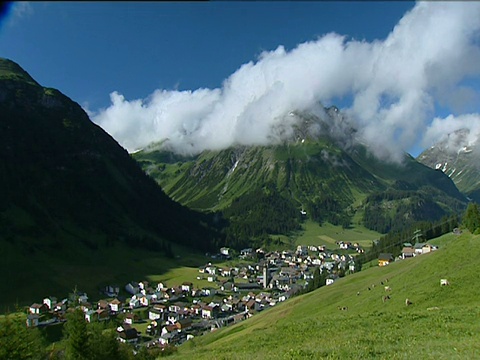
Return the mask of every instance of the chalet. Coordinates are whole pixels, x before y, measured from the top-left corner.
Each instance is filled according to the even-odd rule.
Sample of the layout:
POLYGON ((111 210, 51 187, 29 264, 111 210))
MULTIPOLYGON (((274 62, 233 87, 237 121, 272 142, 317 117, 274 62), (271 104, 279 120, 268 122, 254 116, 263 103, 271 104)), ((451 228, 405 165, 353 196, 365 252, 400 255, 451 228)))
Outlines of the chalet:
POLYGON ((437 250, 437 247, 427 243, 422 246, 422 254, 429 253, 429 252, 437 250))
POLYGON ((117 297, 119 293, 120 289, 118 285, 106 285, 104 291, 105 295, 106 295, 109 297, 117 297))
POLYGON ((415 250, 413 247, 404 247, 402 250, 402 258, 404 259, 408 258, 413 257, 416 255, 415 250))
POLYGON ((234 291, 238 291, 253 290, 260 290, 262 287, 257 283, 239 283, 234 285, 234 291))
POLYGON ((98 309, 105 309, 109 308, 109 305, 107 301, 105 300, 99 300, 97 304, 98 309))
POLYGON ((230 255, 230 248, 226 247, 222 247, 220 250, 220 253, 221 255, 229 257, 230 255))
POLYGON ((193 287, 193 284, 190 282, 183 282, 181 286, 181 290, 184 292, 188 292, 188 293, 192 291, 193 287))
POLYGON ((167 325, 162 328, 161 335, 162 338, 167 338, 169 337, 164 336, 168 334, 173 335, 173 334, 178 332, 178 328, 176 324, 172 324, 174 325, 167 325))
POLYGON ((39 318, 40 316, 36 314, 28 314, 27 317, 26 322, 26 326, 29 327, 37 327, 39 323, 39 318))
POLYGON ((86 321, 90 323, 96 321, 104 321, 109 319, 109 313, 107 310, 103 309, 99 309, 95 310, 90 309, 85 312, 84 316, 86 321))
POLYGON ((41 304, 35 303, 30 306, 29 310, 31 314, 40 314, 45 313, 48 309, 47 305, 44 303, 41 304))
POLYGON ((244 258, 252 255, 253 251, 253 249, 251 248, 245 248, 240 251, 240 257, 243 257, 244 258))
POLYGON ((234 284, 232 282, 226 281, 227 282, 223 282, 221 286, 221 290, 224 291, 232 291, 234 288, 234 284))
MULTIPOLYGON (((151 336, 155 336, 156 332, 157 334, 158 326, 158 322, 154 320, 148 325, 146 330, 146 334, 151 336)), ((148 348, 148 345, 147 346, 148 348)))
POLYGON ((327 276, 325 284, 328 285, 330 285, 334 283, 339 277, 338 275, 332 274, 328 276, 327 276))
POLYGON ((153 308, 149 310, 149 319, 151 320, 155 320, 162 319, 163 315, 163 312, 159 311, 154 308, 153 308))
POLYGON ((129 303, 129 307, 132 309, 137 308, 141 306, 140 301, 136 296, 134 296, 130 299, 129 303))
POLYGON ((262 307, 261 303, 256 301, 254 300, 256 299, 251 299, 245 304, 246 310, 248 310, 250 312, 256 311, 260 311, 262 307))
POLYGON ((125 316, 124 321, 124 323, 131 325, 137 321, 138 321, 138 315, 133 313, 129 313, 125 316))
POLYGON ((184 308, 185 305, 186 304, 177 302, 178 303, 171 304, 169 307, 169 311, 174 313, 178 313, 179 312, 184 308))
POLYGON ((68 300, 66 299, 61 300, 63 301, 57 302, 57 303, 53 305, 53 309, 51 309, 55 312, 61 312, 66 310, 67 308, 67 304, 68 300))
POLYGON ((302 245, 298 245, 296 250, 296 254, 299 256, 306 256, 308 253, 307 246, 302 245))
POLYGON ((146 290, 148 288, 149 284, 147 281, 142 281, 138 283, 138 286, 140 290, 146 290))
POLYGON ((91 303, 87 302, 83 303, 78 307, 85 313, 90 310, 93 310, 93 307, 91 303))
POLYGON ((122 302, 115 298, 115 299, 109 302, 110 311, 113 313, 117 313, 122 310, 122 302))
POLYGON ((170 324, 174 324, 180 319, 180 315, 178 313, 174 313, 172 312, 167 314, 167 320, 170 324))
POLYGON ((164 283, 161 282, 157 284, 156 291, 158 292, 162 292, 162 291, 167 289, 167 288, 164 283))
POLYGON ((139 297, 138 296, 139 303, 140 301, 140 306, 142 306, 146 307, 150 305, 150 301, 152 296, 150 295, 141 294, 143 295, 139 297))
POLYGON ((181 319, 177 321, 175 325, 178 329, 178 330, 182 331, 190 329, 192 326, 192 320, 188 318, 184 318, 186 319, 181 319))
POLYGON ((230 268, 224 268, 220 269, 220 275, 224 277, 229 277, 233 274, 232 273, 230 268))
POLYGON ((205 273, 212 274, 216 274, 217 272, 217 267, 209 263, 205 268, 205 270, 204 268, 205 273))
POLYGON ((118 332, 118 336, 117 338, 120 342, 136 344, 138 342, 139 336, 138 331, 134 328, 130 328, 126 329, 123 329, 123 331, 118 332))
POLYGON ((48 297, 43 299, 43 304, 45 304, 47 306, 48 310, 53 310, 53 306, 57 303, 57 298, 53 297, 48 297))
POLYGON ((355 272, 356 266, 354 261, 350 261, 348 264, 348 268, 350 272, 355 272))
POLYGON ((155 304, 153 307, 153 309, 157 311, 162 313, 166 311, 166 305, 160 304, 155 304))
POLYGON ((139 286, 140 285, 136 282, 130 282, 125 286, 125 290, 132 295, 134 295, 138 293, 140 289, 139 286))
POLYGON ((214 318, 215 316, 218 312, 218 307, 216 306, 204 306, 202 309, 202 318, 209 319, 214 318))
POLYGON ((387 265, 394 260, 393 255, 390 253, 381 253, 378 258, 378 265, 381 266, 385 266, 387 265))
POLYGON ((422 248, 427 244, 423 243, 418 243, 414 245, 415 254, 421 255, 422 253, 423 255, 423 251, 422 248))

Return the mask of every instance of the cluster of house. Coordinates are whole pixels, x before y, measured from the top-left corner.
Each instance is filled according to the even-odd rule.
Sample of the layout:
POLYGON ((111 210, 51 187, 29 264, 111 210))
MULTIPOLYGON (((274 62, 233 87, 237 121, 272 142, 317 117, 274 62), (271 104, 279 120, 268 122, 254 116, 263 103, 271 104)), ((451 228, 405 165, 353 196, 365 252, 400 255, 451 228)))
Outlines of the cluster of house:
POLYGON ((351 249, 357 252, 358 253, 364 253, 364 249, 356 242, 352 243, 353 242, 350 242, 339 241, 335 243, 340 247, 338 248, 346 250, 351 249))
MULTIPOLYGON (((129 297, 119 296, 121 289, 117 286, 107 286, 103 291, 107 298, 91 303, 86 293, 78 293, 59 301, 53 297, 44 298, 42 303, 35 303, 30 306, 27 317, 27 327, 49 325, 56 322, 66 321, 65 313, 79 307, 83 311, 86 322, 103 321, 119 316, 123 321, 117 329, 119 341, 137 344, 142 336, 134 324, 147 322, 146 335, 154 339, 144 344, 148 346, 162 346, 181 343, 193 336, 197 336, 223 326, 243 320, 258 312, 273 306, 287 299, 304 288, 313 277, 314 269, 318 267, 330 274, 325 282, 328 286, 338 278, 337 273, 339 269, 355 272, 355 264, 353 255, 337 254, 323 247, 309 246, 298 246, 296 251, 278 251, 266 252, 261 249, 243 249, 240 254, 241 259, 260 259, 256 261, 245 261, 245 264, 229 267, 221 267, 211 263, 199 267, 197 279, 206 279, 212 285, 204 288, 195 288, 192 282, 185 282, 177 286, 167 287, 165 283, 151 284, 146 281, 130 282, 124 288, 129 297), (142 308, 146 311, 136 311, 142 308)), ((221 254, 225 257, 230 256, 228 248, 221 248, 221 254)))
MULTIPOLYGON (((432 252, 438 249, 438 247, 427 243, 416 243, 414 246, 410 243, 404 243, 403 246, 401 255, 399 255, 398 259, 405 259, 432 252)), ((378 258, 378 266, 387 266, 390 262, 395 261, 393 254, 389 253, 381 253, 378 258)))

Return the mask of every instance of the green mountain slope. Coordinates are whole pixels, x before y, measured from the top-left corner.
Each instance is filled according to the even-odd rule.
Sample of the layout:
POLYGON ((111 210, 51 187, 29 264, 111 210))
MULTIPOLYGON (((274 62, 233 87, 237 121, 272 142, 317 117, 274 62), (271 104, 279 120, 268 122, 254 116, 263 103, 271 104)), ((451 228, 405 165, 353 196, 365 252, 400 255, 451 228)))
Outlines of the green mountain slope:
POLYGON ((186 342, 172 359, 194 357, 198 359, 368 359, 376 358, 413 359, 467 359, 478 358, 480 351, 480 325, 478 321, 480 314, 480 299, 477 294, 476 285, 480 264, 470 255, 480 252, 480 237, 467 234, 459 236, 449 234, 432 241, 440 246, 439 250, 410 259, 396 262, 382 268, 376 267, 345 277, 331 285, 289 300, 245 321, 186 342), (441 278, 446 278, 451 286, 440 286, 441 278), (404 301, 408 298, 413 304, 406 306, 404 301), (392 289, 388 293, 384 288, 385 284, 392 289), (385 302, 381 299, 387 295, 391 298, 385 302))
MULTIPOLYGON (((182 157, 163 150, 146 149, 133 155, 146 172, 156 179, 168 195, 178 202, 195 209, 223 211, 229 219, 242 217, 253 198, 265 202, 266 194, 274 192, 290 204, 289 208, 276 211, 272 205, 268 214, 256 212, 257 218, 279 217, 287 212, 297 211, 296 215, 290 215, 298 224, 301 211, 306 212, 306 216, 320 223, 326 221, 348 227, 354 220, 374 230, 384 233, 396 227, 407 225, 419 220, 436 220, 447 214, 462 211, 465 205, 465 198, 444 173, 430 169, 406 154, 403 164, 386 163, 370 156, 366 147, 359 145, 343 150, 331 136, 310 136, 303 134, 278 145, 267 146, 235 147, 220 151, 205 151, 194 157, 182 157), (233 211, 234 205, 240 211, 233 211)), ((244 237, 249 234, 237 233, 236 237, 244 237)), ((257 233, 269 230, 259 227, 257 233)), ((293 224, 288 230, 296 230, 293 224)))
MULTIPOLYGON (((11 292, 12 286, 28 288, 28 284, 37 280, 38 270, 42 275, 47 263, 54 263, 59 259, 70 258, 69 269, 73 270, 75 264, 87 263, 91 260, 73 256, 99 251, 107 258, 116 246, 154 251, 164 253, 168 242, 201 250, 211 249, 211 241, 218 237, 208 216, 190 210, 171 200, 152 179, 145 174, 127 152, 111 137, 91 121, 79 105, 55 89, 42 87, 17 64, 7 59, 0 59, 0 142, 2 149, 0 160, 0 246, 9 259, 1 262, 0 269, 5 279, 0 282, 0 292, 22 299, 11 292), (22 267, 25 263, 29 264, 28 268, 22 267)), ((114 276, 117 271, 105 269, 114 276)))

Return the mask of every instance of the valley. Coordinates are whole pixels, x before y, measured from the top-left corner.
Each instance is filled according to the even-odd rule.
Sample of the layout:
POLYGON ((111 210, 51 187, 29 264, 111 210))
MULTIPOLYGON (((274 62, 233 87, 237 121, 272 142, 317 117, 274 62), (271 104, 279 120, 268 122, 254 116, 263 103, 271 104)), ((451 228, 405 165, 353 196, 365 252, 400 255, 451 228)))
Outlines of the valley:
MULTIPOLYGON (((2 307, 4 325, 14 318, 18 331, 41 342, 38 359, 45 349, 61 357, 71 348, 76 326, 82 329, 91 355, 123 351, 125 359, 133 357, 133 348, 145 352, 137 360, 171 352, 174 358, 292 359, 303 358, 360 358, 387 357, 404 349, 407 358, 417 354, 446 358, 476 355, 477 325, 465 315, 478 315, 478 300, 472 294, 477 265, 479 212, 470 202, 462 224, 459 220, 469 201, 446 173, 430 168, 405 153, 399 164, 373 157, 368 146, 353 140, 356 132, 336 107, 322 108, 322 117, 305 112, 291 112, 289 119, 296 122, 290 135, 271 145, 234 146, 221 150, 206 150, 194 156, 170 153, 167 141, 130 154, 91 120, 79 105, 55 89, 41 87, 19 64, 0 58, 0 139, 5 151, 0 163, 0 243, 4 260, 0 263, 2 307), (424 255, 422 246, 414 248, 421 239, 429 242, 428 249, 440 249, 424 255), (419 340, 413 336, 419 334, 425 349, 416 353, 419 340), (341 138, 330 136, 334 129, 343 131, 341 138), (96 348, 98 339, 110 345, 96 348), (407 259, 403 247, 408 255, 422 255, 407 259)), ((0 341, 14 349, 10 332, 0 333, 0 341)))

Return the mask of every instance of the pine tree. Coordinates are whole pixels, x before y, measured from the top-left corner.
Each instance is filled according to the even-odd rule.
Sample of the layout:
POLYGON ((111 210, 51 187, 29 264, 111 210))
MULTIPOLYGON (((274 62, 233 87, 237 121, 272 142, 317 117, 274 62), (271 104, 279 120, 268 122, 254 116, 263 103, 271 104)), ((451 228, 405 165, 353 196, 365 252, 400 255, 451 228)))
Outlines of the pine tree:
POLYGON ((64 336, 66 345, 65 350, 66 360, 87 360, 90 358, 89 354, 87 326, 83 312, 79 309, 76 309, 75 311, 67 315, 67 321, 64 327, 64 336))
POLYGON ((27 328, 20 315, 7 315, 0 318, 0 359, 10 359, 14 360, 31 359, 44 359, 46 354, 44 345, 39 330, 35 328, 27 328))
POLYGON ((480 230, 480 211, 477 204, 472 202, 468 206, 463 219, 463 223, 466 228, 472 233, 476 233, 475 232, 480 230))

